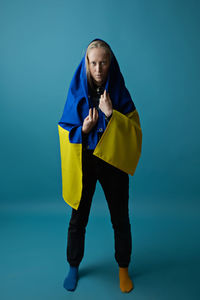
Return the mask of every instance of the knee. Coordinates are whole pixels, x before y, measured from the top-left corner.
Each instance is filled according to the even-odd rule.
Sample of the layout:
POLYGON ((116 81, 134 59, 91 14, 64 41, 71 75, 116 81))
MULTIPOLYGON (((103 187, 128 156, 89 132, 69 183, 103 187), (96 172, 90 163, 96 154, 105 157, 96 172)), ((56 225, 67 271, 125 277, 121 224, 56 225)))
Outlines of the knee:
POLYGON ((86 229, 87 221, 86 219, 78 218, 71 218, 70 222, 69 223, 68 231, 71 233, 85 233, 86 229))
POLYGON ((126 218, 120 218, 113 220, 112 219, 112 224, 113 228, 115 231, 124 232, 128 232, 132 229, 131 228, 129 217, 124 217, 126 218))

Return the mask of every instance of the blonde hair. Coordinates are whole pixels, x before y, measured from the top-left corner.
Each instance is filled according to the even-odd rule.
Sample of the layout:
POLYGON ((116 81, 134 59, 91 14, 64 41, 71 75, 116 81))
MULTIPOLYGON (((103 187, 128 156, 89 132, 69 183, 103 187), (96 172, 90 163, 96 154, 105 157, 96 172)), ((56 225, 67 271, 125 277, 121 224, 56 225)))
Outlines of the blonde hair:
POLYGON ((103 41, 99 40, 94 40, 96 41, 91 42, 87 48, 86 53, 85 59, 86 71, 87 79, 89 84, 91 88, 95 88, 94 87, 91 75, 89 69, 89 61, 88 54, 91 49, 96 48, 104 48, 109 56, 110 64, 111 62, 112 56, 112 52, 108 44, 103 41))

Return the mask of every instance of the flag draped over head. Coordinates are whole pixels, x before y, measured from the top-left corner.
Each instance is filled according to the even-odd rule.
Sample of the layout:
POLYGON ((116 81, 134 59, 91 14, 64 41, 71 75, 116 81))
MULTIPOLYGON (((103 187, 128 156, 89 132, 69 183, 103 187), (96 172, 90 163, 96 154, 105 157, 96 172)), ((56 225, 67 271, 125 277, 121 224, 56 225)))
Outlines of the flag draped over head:
MULTIPOLYGON (((89 96, 88 91, 88 82, 86 72, 86 51, 85 54, 77 68, 74 74, 70 84, 66 102, 63 113, 59 123, 60 126, 68 130, 69 130, 69 138, 71 143, 82 143, 81 127, 83 123, 84 119, 88 114, 90 106, 89 96)), ((113 108, 122 113, 125 114, 135 109, 135 106, 133 102, 129 92, 125 85, 124 79, 115 56, 109 45, 104 41, 100 39, 94 39, 90 44, 94 41, 100 40, 107 44, 110 49, 112 56, 111 62, 107 79, 105 86, 106 91, 108 92, 111 99, 113 108)), ((106 127, 105 124, 104 122, 104 127, 106 127)))

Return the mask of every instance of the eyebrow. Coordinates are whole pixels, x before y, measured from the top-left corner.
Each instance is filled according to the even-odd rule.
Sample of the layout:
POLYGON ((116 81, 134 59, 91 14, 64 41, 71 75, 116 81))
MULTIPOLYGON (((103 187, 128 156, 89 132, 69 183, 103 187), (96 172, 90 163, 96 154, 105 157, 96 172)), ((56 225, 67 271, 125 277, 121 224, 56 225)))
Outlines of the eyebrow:
MULTIPOLYGON (((101 61, 100 62, 108 61, 105 59, 101 61)), ((92 60, 91 62, 97 62, 93 60, 92 60)))

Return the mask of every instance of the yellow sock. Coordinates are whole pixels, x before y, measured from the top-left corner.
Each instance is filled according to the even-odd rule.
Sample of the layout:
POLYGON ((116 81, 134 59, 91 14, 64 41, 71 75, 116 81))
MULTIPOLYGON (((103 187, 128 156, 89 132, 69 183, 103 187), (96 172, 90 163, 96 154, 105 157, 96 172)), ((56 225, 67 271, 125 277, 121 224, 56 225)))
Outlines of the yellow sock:
POLYGON ((130 292, 133 288, 133 283, 130 277, 129 276, 128 272, 128 268, 123 268, 119 267, 119 276, 120 284, 120 288, 122 292, 130 292))

